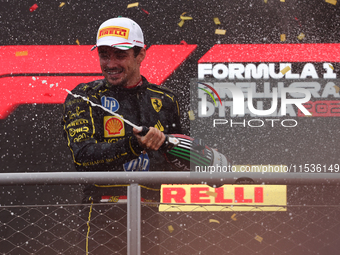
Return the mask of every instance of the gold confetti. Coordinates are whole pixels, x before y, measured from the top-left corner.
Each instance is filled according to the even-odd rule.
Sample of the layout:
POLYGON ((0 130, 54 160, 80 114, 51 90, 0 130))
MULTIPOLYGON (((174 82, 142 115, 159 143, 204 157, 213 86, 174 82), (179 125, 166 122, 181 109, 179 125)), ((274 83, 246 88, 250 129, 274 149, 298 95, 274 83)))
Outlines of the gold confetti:
POLYGON ((21 56, 27 56, 28 55, 28 51, 17 51, 15 54, 16 57, 21 56))
POLYGON ((80 44, 80 43, 78 39, 77 38, 76 42, 79 46, 80 44))
POLYGON ((291 68, 288 66, 285 67, 285 68, 280 71, 284 76, 289 70, 290 72, 291 68))
POLYGON ((216 223, 220 224, 221 223, 217 220, 213 219, 209 219, 209 223, 216 223))
POLYGON ((218 25, 222 24, 221 23, 218 17, 214 17, 214 19, 213 19, 215 24, 218 25))
POLYGON ((236 221, 237 220, 236 217, 236 213, 234 213, 231 217, 232 220, 236 221))
POLYGON ((298 37, 296 37, 300 40, 304 39, 305 35, 306 34, 300 33, 298 37))
POLYGON ((264 0, 264 3, 267 3, 268 1, 269 0, 264 0))
POLYGON ((168 230, 171 234, 174 230, 174 229, 172 225, 170 225, 168 226, 168 230))
POLYGON ((188 113, 189 117, 189 120, 195 120, 195 116, 193 111, 191 109, 188 113))
POLYGON ((226 30, 218 29, 216 29, 215 32, 215 34, 221 35, 225 35, 226 34, 226 30))
POLYGON ((61 2, 59 6, 59 8, 63 7, 65 4, 65 2, 61 2))
POLYGON ((330 63, 329 66, 333 71, 334 69, 334 68, 330 63))
POLYGON ((180 17, 181 21, 177 24, 181 27, 184 25, 184 21, 187 20, 191 20, 194 18, 186 16, 183 16, 187 13, 185 12, 181 14, 180 17))
POLYGON ((128 3, 127 8, 138 7, 139 3, 140 2, 136 2, 134 3, 129 4, 128 3))
POLYGON ((193 18, 192 17, 184 16, 183 15, 187 13, 185 12, 181 14, 180 19, 183 20, 192 20, 193 18))
POLYGON ((285 0, 280 0, 280 2, 285 2, 285 0))
POLYGON ((281 34, 280 36, 280 40, 281 42, 286 41, 286 35, 285 34, 281 34))
POLYGON ((261 243, 263 240, 263 238, 257 235, 256 234, 255 240, 259 241, 261 243))
POLYGON ((337 4, 337 0, 325 0, 326 3, 329 3, 335 5, 337 4))
POLYGON ((184 20, 182 20, 177 24, 181 27, 184 25, 184 20))
POLYGON ((213 197, 217 197, 217 193, 215 192, 210 191, 206 191, 206 194, 213 197))
POLYGON ((336 91, 336 93, 339 93, 340 89, 339 87, 335 85, 334 87, 336 91))

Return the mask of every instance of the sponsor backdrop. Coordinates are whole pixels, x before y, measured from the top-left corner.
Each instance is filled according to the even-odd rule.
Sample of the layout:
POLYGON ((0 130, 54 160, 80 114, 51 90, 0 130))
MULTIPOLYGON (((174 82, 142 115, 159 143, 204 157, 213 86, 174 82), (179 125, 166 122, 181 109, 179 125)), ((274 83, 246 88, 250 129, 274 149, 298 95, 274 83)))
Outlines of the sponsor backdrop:
MULTIPOLYGON (((137 7, 127 8, 131 1, 82 1, 70 0, 61 5, 61 1, 1 1, 0 22, 1 45, 0 50, 0 172, 44 172, 75 171, 69 150, 63 137, 61 124, 62 104, 66 95, 65 88, 71 89, 79 83, 94 80, 101 77, 96 51, 89 51, 95 43, 96 30, 102 22, 111 17, 124 16, 132 18, 143 28, 148 57, 143 63, 142 72, 151 82, 168 87, 178 94, 185 134, 199 136, 211 147, 216 148, 236 164, 248 165, 273 164, 294 164, 299 171, 299 164, 320 164, 330 172, 329 167, 339 163, 338 159, 340 139, 338 133, 340 123, 338 105, 340 84, 337 80, 340 76, 340 51, 339 6, 319 0, 285 1, 276 0, 216 1, 141 1, 137 7), (279 119, 274 128, 268 121, 264 127, 250 127, 260 125, 260 121, 247 122, 252 119, 264 120, 268 117, 259 117, 248 115, 232 117, 229 107, 215 109, 214 114, 207 117, 199 116, 197 100, 190 107, 190 84, 196 87, 196 95, 202 100, 204 94, 199 94, 198 87, 209 89, 203 85, 198 86, 198 82, 214 85, 220 80, 235 84, 247 78, 256 80, 258 96, 254 102, 265 98, 264 105, 271 101, 268 93, 272 87, 289 86, 298 78, 315 83, 301 86, 313 92, 307 109, 311 109, 312 117, 306 117, 295 107, 288 109, 289 117, 279 117, 274 114, 269 118, 279 119), (279 123, 285 118, 294 119, 298 123, 296 127, 286 128, 279 123), (259 63, 264 63, 270 85, 261 84, 266 71, 260 71, 259 63), (231 118, 246 125, 229 126, 231 118), (213 127, 213 119, 220 119, 220 124, 213 127), (196 118, 190 124, 189 112, 196 118), (195 132, 190 134, 190 125, 195 132)), ((2 187, 1 204, 34 204, 79 202, 81 187, 77 185, 70 186, 20 187, 2 187)), ((327 204, 339 204, 333 195, 337 188, 323 187, 324 197, 311 196, 308 203, 327 204)), ((288 200, 292 203, 309 194, 311 188, 297 189, 288 187, 288 200)), ((210 105, 214 103, 212 98, 205 94, 210 105)), ((225 93, 219 88, 218 95, 225 93)))

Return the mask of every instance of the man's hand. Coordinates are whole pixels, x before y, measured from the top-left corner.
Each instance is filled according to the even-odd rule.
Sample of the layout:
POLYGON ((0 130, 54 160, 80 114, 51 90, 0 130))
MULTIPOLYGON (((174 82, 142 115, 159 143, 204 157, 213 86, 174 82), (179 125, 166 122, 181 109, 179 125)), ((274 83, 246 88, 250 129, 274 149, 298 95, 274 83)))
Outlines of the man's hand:
POLYGON ((157 129, 153 127, 149 127, 149 129, 148 133, 144 136, 141 136, 137 134, 141 131, 139 131, 135 128, 133 128, 134 135, 135 135, 138 141, 138 142, 142 148, 150 150, 158 150, 164 142, 165 140, 165 136, 162 132, 157 129))

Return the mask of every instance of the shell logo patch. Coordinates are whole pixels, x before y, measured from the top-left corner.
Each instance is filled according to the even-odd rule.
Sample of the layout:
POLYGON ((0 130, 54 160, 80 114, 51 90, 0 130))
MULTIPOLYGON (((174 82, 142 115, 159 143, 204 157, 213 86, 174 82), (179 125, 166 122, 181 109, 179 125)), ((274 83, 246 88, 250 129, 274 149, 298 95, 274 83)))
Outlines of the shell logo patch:
POLYGON ((157 98, 151 98, 151 101, 152 105, 156 112, 159 112, 160 111, 162 107, 162 103, 161 99, 157 98))
POLYGON ((125 136, 125 131, 124 122, 121 118, 114 116, 104 116, 104 137, 112 137, 125 136))

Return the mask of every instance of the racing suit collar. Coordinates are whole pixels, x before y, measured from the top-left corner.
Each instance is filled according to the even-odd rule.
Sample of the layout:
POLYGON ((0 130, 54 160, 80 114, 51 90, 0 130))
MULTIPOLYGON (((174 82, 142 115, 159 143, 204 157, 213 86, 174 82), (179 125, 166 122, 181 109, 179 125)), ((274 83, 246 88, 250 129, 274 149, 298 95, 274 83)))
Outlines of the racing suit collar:
POLYGON ((123 87, 119 86, 111 86, 104 78, 105 82, 105 86, 109 89, 113 91, 132 91, 136 90, 145 89, 147 85, 149 83, 145 77, 141 75, 141 79, 136 86, 128 88, 123 87), (139 86, 140 81, 141 83, 139 86))

